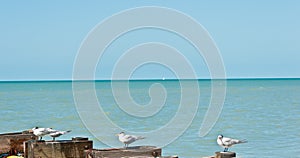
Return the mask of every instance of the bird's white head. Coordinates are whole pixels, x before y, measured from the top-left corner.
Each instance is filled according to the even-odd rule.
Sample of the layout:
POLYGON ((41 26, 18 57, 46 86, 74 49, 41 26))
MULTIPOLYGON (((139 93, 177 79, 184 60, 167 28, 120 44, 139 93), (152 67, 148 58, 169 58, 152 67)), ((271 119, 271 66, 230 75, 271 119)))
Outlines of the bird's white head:
POLYGON ((116 136, 124 136, 126 134, 123 132, 118 133, 120 134, 116 134, 116 136))
POLYGON ((223 135, 218 135, 218 139, 222 139, 223 137, 223 135))

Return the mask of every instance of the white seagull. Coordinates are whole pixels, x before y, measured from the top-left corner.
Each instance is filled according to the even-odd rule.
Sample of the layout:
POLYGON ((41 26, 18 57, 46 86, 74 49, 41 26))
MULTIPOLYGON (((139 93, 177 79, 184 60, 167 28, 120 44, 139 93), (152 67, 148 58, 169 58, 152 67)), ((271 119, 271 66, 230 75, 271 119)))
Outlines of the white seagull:
POLYGON ((53 133, 48 134, 53 138, 53 141, 55 141, 55 138, 68 133, 72 131, 70 130, 66 131, 57 131, 53 133))
POLYGON ((42 140, 42 137, 49 134, 57 132, 57 130, 53 130, 52 128, 44 128, 34 127, 32 130, 34 135, 40 137, 40 140, 42 140))
POLYGON ((119 137, 119 142, 120 140, 123 144, 124 142, 124 147, 127 148, 129 144, 130 144, 136 141, 137 140, 143 139, 146 137, 131 135, 126 135, 124 134, 126 133, 122 132, 116 135, 119 137))
POLYGON ((244 140, 240 140, 224 137, 222 136, 224 135, 219 135, 217 139, 217 144, 221 146, 222 147, 224 147, 224 152, 227 152, 229 147, 230 147, 236 144, 245 143, 248 141, 244 140))

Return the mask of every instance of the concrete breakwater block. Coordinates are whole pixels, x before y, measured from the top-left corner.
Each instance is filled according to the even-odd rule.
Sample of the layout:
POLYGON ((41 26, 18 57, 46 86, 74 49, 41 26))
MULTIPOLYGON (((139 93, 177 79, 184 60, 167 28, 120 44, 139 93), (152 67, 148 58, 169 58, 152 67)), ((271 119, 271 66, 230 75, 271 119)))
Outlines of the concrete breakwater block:
POLYGON ((135 147, 121 148, 102 149, 85 150, 85 157, 90 158, 101 158, 105 157, 109 158, 126 157, 161 157, 162 149, 154 146, 133 146, 135 147))
POLYGON ((49 141, 36 141, 38 140, 28 141, 24 142, 24 156, 27 158, 49 157, 54 158, 80 158, 84 157, 84 151, 88 149, 92 149, 93 147, 93 141, 89 140, 86 138, 76 137, 71 140, 67 140, 49 141))

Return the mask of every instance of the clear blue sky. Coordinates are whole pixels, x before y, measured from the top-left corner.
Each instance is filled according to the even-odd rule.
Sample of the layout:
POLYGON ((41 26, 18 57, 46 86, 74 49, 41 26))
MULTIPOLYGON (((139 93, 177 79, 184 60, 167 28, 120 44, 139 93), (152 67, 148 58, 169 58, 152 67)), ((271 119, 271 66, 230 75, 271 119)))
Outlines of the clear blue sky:
MULTIPOLYGON (((139 0, 118 1, 22 1, 0 1, 0 80, 44 80, 71 79, 74 61, 81 43, 90 31, 100 22, 114 14, 127 9, 144 6, 156 6, 172 8, 190 16, 199 22, 210 34, 219 48, 225 66, 227 77, 231 78, 258 77, 300 77, 300 1, 295 0, 263 1, 258 0, 238 1, 198 1, 152 0, 143 1, 139 0)), ((149 65, 148 68, 140 68, 133 76, 140 78, 155 78, 163 76, 173 77, 159 66, 149 65), (159 72, 150 70, 160 69, 159 72)), ((130 33, 121 38, 127 42, 126 37, 143 41, 143 34, 155 33, 155 29, 138 33, 132 38, 130 33)), ((107 67, 107 71, 111 70, 113 59, 106 55, 105 61, 98 66, 107 67)), ((163 42, 164 34, 156 33, 161 35, 151 37, 147 40, 163 42)), ((100 79, 109 77, 110 72, 97 72, 96 77, 100 79)), ((200 69, 196 71, 200 78, 208 78, 208 74, 200 69)), ((167 38, 173 38, 173 35, 166 34, 167 38)), ((195 59, 192 55, 186 55, 190 58, 195 59)), ((138 40, 133 43, 138 44, 138 40)), ((201 63, 201 57, 198 62, 201 63)), ((113 52, 118 50, 110 50, 113 52)))

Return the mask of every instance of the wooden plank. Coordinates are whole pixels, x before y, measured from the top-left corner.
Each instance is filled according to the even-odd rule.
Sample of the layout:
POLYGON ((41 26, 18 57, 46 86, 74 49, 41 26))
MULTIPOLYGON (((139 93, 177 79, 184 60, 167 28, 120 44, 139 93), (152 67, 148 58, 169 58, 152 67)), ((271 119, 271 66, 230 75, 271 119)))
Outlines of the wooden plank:
POLYGON ((127 157, 134 157, 136 158, 141 157, 145 158, 150 157, 161 157, 162 150, 161 149, 154 146, 133 146, 135 147, 121 148, 104 149, 100 149, 86 150, 85 152, 85 156, 91 158, 108 158, 127 157))

